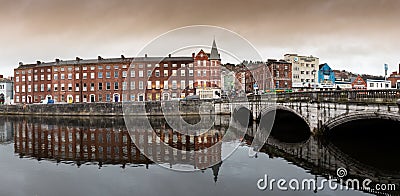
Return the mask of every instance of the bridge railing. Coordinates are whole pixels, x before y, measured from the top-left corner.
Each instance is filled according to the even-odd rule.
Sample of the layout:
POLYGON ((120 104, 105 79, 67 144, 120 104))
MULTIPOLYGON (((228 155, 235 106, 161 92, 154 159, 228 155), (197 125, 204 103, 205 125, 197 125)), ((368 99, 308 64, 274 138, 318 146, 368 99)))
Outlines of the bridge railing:
POLYGON ((394 89, 390 89, 386 90, 353 90, 349 91, 344 90, 324 91, 313 91, 299 92, 283 93, 260 95, 250 96, 248 100, 257 101, 271 99, 278 102, 300 102, 298 101, 307 102, 349 102, 372 103, 396 103, 397 100, 400 99, 400 90, 394 89))

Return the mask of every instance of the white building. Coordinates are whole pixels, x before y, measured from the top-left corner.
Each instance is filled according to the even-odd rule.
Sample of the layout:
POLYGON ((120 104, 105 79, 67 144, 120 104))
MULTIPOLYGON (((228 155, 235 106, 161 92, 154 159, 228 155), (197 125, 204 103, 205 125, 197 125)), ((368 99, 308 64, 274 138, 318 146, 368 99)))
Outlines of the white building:
POLYGON ((366 84, 367 82, 367 90, 378 90, 387 89, 391 89, 391 81, 387 80, 379 80, 367 79, 366 84))
POLYGON ((0 104, 12 104, 13 102, 13 81, 9 79, 3 78, 1 75, 0 77, 0 104))
POLYGON ((13 127, 11 122, 5 122, 1 121, 4 119, 1 119, 0 122, 0 143, 3 142, 11 141, 13 138, 13 127))
POLYGON ((311 56, 300 56, 297 54, 285 54, 284 56, 284 60, 292 63, 292 88, 312 88, 319 84, 318 83, 319 58, 311 56))

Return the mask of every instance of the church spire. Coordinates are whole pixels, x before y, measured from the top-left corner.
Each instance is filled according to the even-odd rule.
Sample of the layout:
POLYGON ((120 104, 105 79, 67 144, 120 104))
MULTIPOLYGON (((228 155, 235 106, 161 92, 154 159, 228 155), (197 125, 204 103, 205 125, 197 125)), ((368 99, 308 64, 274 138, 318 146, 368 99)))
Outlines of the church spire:
POLYGON ((212 44, 212 47, 209 60, 221 60, 220 57, 219 53, 218 52, 217 45, 216 47, 215 37, 212 44))

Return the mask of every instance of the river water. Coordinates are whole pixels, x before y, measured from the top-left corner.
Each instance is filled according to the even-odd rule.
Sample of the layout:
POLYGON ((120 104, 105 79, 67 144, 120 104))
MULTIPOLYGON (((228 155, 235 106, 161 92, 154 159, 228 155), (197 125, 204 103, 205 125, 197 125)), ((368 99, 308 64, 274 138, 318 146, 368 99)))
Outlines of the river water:
MULTIPOLYGON (((374 184, 380 183, 393 184, 398 188, 400 172, 397 165, 399 156, 398 146, 394 145, 388 149, 394 149, 391 156, 378 156, 381 162, 395 162, 388 167, 375 165, 361 159, 349 152, 349 147, 342 151, 344 145, 335 145, 325 139, 313 136, 309 136, 301 141, 287 142, 278 134, 279 140, 272 135, 262 149, 254 157, 248 154, 252 138, 251 132, 257 128, 257 122, 248 127, 248 135, 230 143, 239 144, 235 152, 225 159, 221 158, 222 148, 205 155, 200 154, 196 157, 182 156, 166 151, 158 152, 156 161, 162 165, 157 164, 147 158, 136 148, 122 118, 31 117, 4 117, 0 118, 0 195, 11 196, 30 196, 111 195, 308 195, 370 195, 373 191, 346 190, 344 183, 339 181, 337 169, 344 168, 348 172, 342 179, 356 179, 361 181, 369 177, 374 184), (307 187, 303 190, 292 190, 287 183, 279 189, 276 182, 280 179, 298 181, 309 179, 319 183, 329 179, 334 179, 333 188, 327 183, 316 189, 307 187), (181 161, 198 171, 185 171, 168 170, 181 161), (272 179, 277 180, 271 185, 262 190, 264 184, 272 179), (214 160, 217 164, 206 165, 214 160), (285 186, 288 190, 282 190, 285 186)), ((229 125, 229 116, 218 116, 214 126, 212 136, 192 138, 185 138, 171 130, 163 119, 155 118, 149 119, 155 132, 150 136, 146 135, 142 141, 150 149, 159 151, 158 143, 153 140, 155 136, 160 136, 161 140, 179 149, 192 150, 209 146, 215 144, 224 133, 229 125)), ((394 190, 388 193, 399 193, 394 190)))

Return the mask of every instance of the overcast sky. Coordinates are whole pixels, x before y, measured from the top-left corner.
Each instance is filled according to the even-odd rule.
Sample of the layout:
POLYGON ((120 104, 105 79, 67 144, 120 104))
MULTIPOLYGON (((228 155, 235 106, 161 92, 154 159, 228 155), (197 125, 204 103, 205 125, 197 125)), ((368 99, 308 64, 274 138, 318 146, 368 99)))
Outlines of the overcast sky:
POLYGON ((71 0, 67 1, 47 0, 15 0, 11 1, 0 0, 0 73, 10 77, 19 62, 33 63, 39 60, 47 62, 56 59, 73 59, 77 56, 84 58, 95 58, 99 55, 105 57, 134 56, 147 43, 159 35, 179 27, 198 24, 219 26, 236 32, 253 44, 265 60, 269 58, 283 58, 284 53, 297 53, 303 55, 311 55, 319 57, 321 63, 328 63, 333 69, 345 69, 353 72, 383 75, 383 68, 385 63, 389 64, 389 73, 398 69, 400 61, 400 1, 394 0, 292 0, 266 0, 228 1, 202 0, 192 1, 188 0, 148 1, 71 0))

